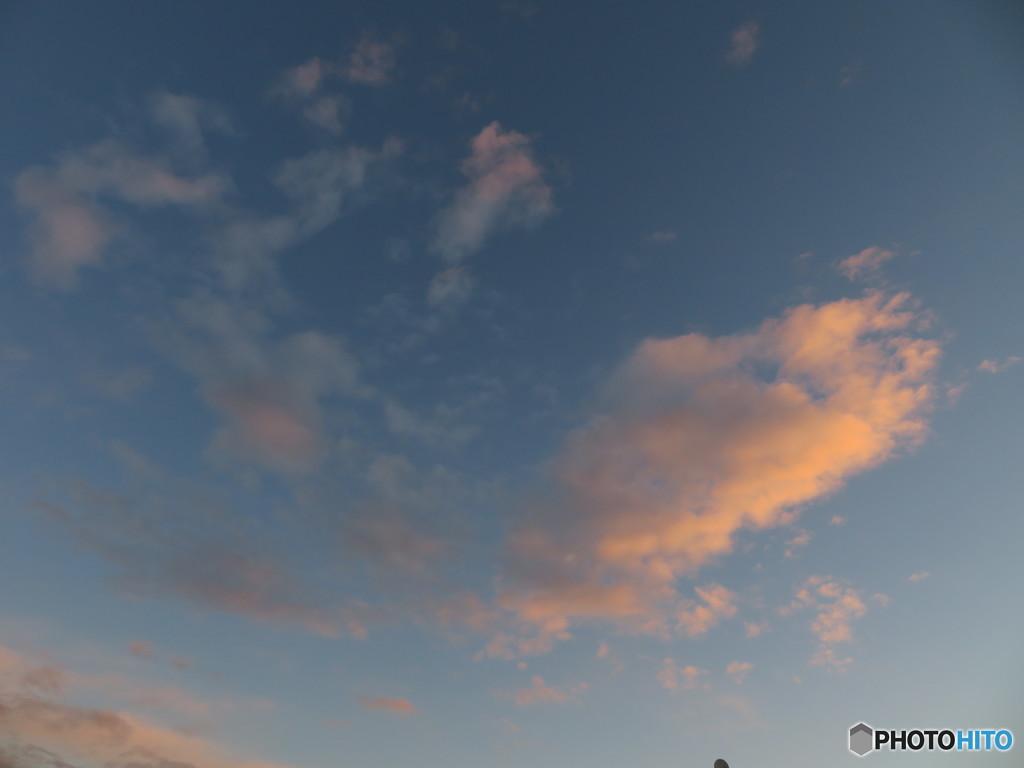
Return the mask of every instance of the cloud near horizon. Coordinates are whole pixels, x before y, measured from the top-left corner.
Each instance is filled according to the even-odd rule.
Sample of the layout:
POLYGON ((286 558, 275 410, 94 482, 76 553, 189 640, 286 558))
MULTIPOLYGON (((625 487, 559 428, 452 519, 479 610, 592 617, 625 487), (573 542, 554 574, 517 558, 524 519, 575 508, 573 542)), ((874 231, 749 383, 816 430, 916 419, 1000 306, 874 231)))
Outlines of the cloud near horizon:
MULTIPOLYGON (((0 645, 0 764, 6 768, 38 768, 44 765, 58 767, 76 763, 99 764, 112 768, 258 768, 285 768, 279 764, 243 758, 210 739, 188 734, 176 729, 164 727, 128 711, 94 708, 69 701, 65 695, 66 681, 81 678, 49 662, 45 663, 0 645)), ((166 702, 171 694, 177 694, 171 704, 177 706, 186 705, 195 711, 196 704, 173 689, 147 691, 133 688, 118 678, 103 677, 93 681, 93 687, 108 696, 120 688, 129 693, 149 695, 150 701, 140 701, 143 705, 166 702)), ((201 712, 205 717, 209 711, 204 707, 201 712)))
POLYGON ((935 396, 933 378, 940 351, 938 342, 917 336, 923 317, 908 294, 887 295, 873 290, 860 298, 793 307, 749 333, 714 338, 698 334, 644 341, 607 383, 599 412, 569 436, 551 468, 551 491, 539 500, 511 532, 499 604, 516 615, 532 638, 502 640, 501 653, 549 648, 554 639, 566 639, 574 622, 603 619, 630 631, 659 634, 694 634, 735 613, 731 591, 719 586, 698 591, 703 607, 679 595, 677 583, 732 550, 737 533, 791 524, 807 505, 838 490, 848 478, 877 465, 925 438, 927 413, 935 396))

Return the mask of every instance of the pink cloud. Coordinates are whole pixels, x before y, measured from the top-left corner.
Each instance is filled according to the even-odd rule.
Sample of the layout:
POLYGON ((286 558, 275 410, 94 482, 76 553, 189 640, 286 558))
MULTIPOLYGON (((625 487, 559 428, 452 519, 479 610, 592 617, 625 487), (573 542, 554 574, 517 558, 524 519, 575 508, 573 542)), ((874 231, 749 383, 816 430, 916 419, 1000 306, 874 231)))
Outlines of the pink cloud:
POLYGON ((733 66, 742 67, 748 65, 759 46, 760 25, 756 22, 752 21, 743 24, 731 32, 730 39, 730 48, 726 55, 726 61, 733 66))
POLYGON ((373 711, 380 711, 392 714, 405 715, 415 714, 419 711, 413 704, 406 699, 402 698, 384 697, 359 697, 359 704, 365 709, 373 711))
POLYGON ((930 574, 927 572, 919 572, 911 575, 908 579, 912 582, 920 582, 929 578, 930 574))
POLYGON ((482 130, 472 141, 471 155, 462 163, 462 171, 470 183, 458 192, 452 205, 440 214, 434 246, 449 262, 457 262, 480 248, 487 237, 496 231, 513 227, 533 228, 554 212, 551 189, 543 179, 543 172, 534 159, 528 138, 514 131, 504 131, 496 121, 482 130))
MULTIPOLYGON (((914 336, 921 318, 909 296, 870 292, 861 298, 795 307, 746 334, 713 338, 695 334, 644 342, 609 381, 598 414, 571 435, 553 464, 553 490, 512 530, 499 604, 537 632, 530 642, 535 649, 567 636, 574 620, 605 619, 637 632, 695 632, 734 611, 726 591, 698 593, 707 605, 696 609, 677 592, 678 580, 732 551, 734 536, 743 529, 758 530, 794 522, 804 506, 838 490, 849 477, 872 468, 921 441, 926 433, 926 417, 935 397, 933 377, 940 350, 937 342, 914 336)), ((511 652, 517 641, 506 636, 501 649, 511 652)))

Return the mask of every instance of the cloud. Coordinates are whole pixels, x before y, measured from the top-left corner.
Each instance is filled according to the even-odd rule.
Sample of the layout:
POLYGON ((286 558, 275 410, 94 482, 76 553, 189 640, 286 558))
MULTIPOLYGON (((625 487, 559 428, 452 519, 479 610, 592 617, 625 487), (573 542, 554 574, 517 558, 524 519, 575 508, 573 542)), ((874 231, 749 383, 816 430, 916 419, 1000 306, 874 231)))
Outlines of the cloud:
POLYGON ((1001 361, 991 359, 987 359, 978 365, 978 370, 993 374, 1000 373, 1006 370, 1020 362, 1022 358, 1014 356, 1010 356, 1001 361))
POLYGON ((785 547, 784 556, 791 559, 796 557, 795 550, 810 543, 812 536, 810 532, 802 529, 797 535, 785 542, 785 547))
POLYGON ((153 653, 156 643, 144 641, 136 641, 129 644, 129 651, 132 656, 149 660, 153 658, 153 653))
POLYGON ((744 626, 745 637, 750 638, 758 637, 768 629, 768 625, 766 622, 760 623, 746 622, 744 626))
POLYGON ((351 111, 351 105, 348 99, 340 95, 332 95, 319 98, 304 107, 302 113, 309 122, 327 132, 339 137, 343 132, 351 111))
POLYGON ((395 67, 396 59, 394 46, 367 36, 356 44, 351 54, 347 65, 342 70, 343 76, 351 82, 364 85, 379 86, 389 83, 391 74, 395 67))
POLYGON ((117 493, 80 481, 69 487, 67 503, 40 505, 40 509, 81 543, 115 566, 111 584, 122 594, 137 600, 174 598, 202 609, 241 616, 259 622, 297 626, 319 635, 332 636, 344 626, 359 634, 363 609, 347 598, 334 598, 328 607, 318 590, 298 575, 298 569, 289 564, 273 535, 254 529, 250 520, 234 511, 235 500, 220 490, 197 483, 176 481, 153 469, 138 469, 138 462, 122 480, 117 493))
MULTIPOLYGON (((498 603, 540 634, 528 641, 536 648, 568 635, 572 622, 603 619, 637 632, 692 633, 735 610, 725 588, 697 590, 706 605, 696 610, 676 591, 679 580, 732 551, 735 534, 793 523, 804 506, 840 489, 847 478, 876 466, 925 438, 927 415, 935 397, 934 372, 940 350, 936 341, 915 336, 922 318, 908 295, 870 292, 860 298, 794 307, 750 332, 716 338, 695 334, 644 341, 608 381, 594 416, 571 434, 550 467, 551 488, 528 507, 509 535, 498 603)), ((504 650, 517 647, 506 638, 504 650)))
POLYGON ((51 666, 40 666, 34 659, 0 646, 0 740, 7 752, 0 752, 0 763, 21 768, 36 768, 43 765, 66 768, 69 762, 106 765, 110 768, 263 768, 278 768, 276 764, 241 758, 220 744, 157 725, 133 713, 86 707, 65 702, 62 697, 66 679, 83 689, 91 688, 102 692, 105 697, 122 694, 135 698, 138 706, 161 707, 209 717, 208 706, 196 711, 197 703, 175 688, 151 689, 139 688, 117 677, 103 676, 96 678, 68 673, 51 666))
POLYGON ((664 230, 660 231, 657 231, 648 236, 647 240, 656 243, 664 244, 676 240, 678 236, 678 233, 672 230, 664 230))
POLYGON ((744 67, 750 62, 759 46, 760 25, 756 22, 750 21, 742 24, 730 33, 730 47, 726 55, 726 61, 736 67, 744 67))
POLYGON ((747 662, 732 662, 727 666, 726 673, 737 685, 742 684, 747 674, 755 668, 754 664, 747 662))
POLYGON ((463 304, 471 295, 474 285, 472 277, 464 267, 453 267, 439 273, 431 280, 428 290, 428 304, 434 308, 451 310, 463 304))
POLYGON ((908 579, 912 582, 919 582, 927 579, 931 575, 927 572, 919 572, 911 575, 908 579))
POLYGON ((852 642, 852 622, 866 615, 867 609, 859 591, 841 585, 830 577, 820 576, 811 576, 798 588, 794 601, 780 612, 786 615, 807 608, 815 609, 817 613, 810 626, 819 641, 819 649, 810 663, 824 666, 832 670, 845 671, 853 662, 852 658, 839 656, 836 646, 852 642))
POLYGON ((445 514, 466 498, 461 478, 441 467, 419 469, 403 456, 383 454, 375 457, 359 472, 366 478, 367 494, 352 503, 352 515, 341 525, 345 551, 371 564, 374 569, 394 574, 414 576, 422 582, 439 571, 443 561, 452 557, 454 535, 445 514))
POLYGON ((324 427, 324 400, 338 394, 356 394, 359 365, 339 338, 311 331, 301 332, 276 341, 267 338, 266 320, 260 313, 234 301, 208 293, 199 293, 179 303, 177 316, 181 326, 168 341, 179 364, 199 378, 202 398, 224 421, 211 442, 213 451, 252 461, 264 467, 286 473, 311 471, 319 464, 328 447, 324 427))
POLYGON ((665 658, 657 676, 658 680, 664 688, 675 694, 678 690, 694 690, 699 689, 710 690, 710 684, 704 680, 709 671, 690 665, 681 668, 672 658, 665 658))
POLYGON ((834 526, 843 526, 846 522, 846 518, 838 514, 834 515, 830 518, 830 524, 834 526))
POLYGON ((862 65, 861 61, 856 61, 842 67, 839 73, 840 77, 839 84, 841 88, 848 88, 858 83, 860 80, 862 65))
POLYGON ((534 228, 555 211, 551 189, 543 179, 543 171, 535 161, 528 138, 516 131, 504 131, 498 122, 493 122, 473 138, 471 155, 462 162, 461 170, 470 182, 457 193, 451 206, 441 212, 433 247, 450 262, 457 262, 479 249, 491 233, 514 227, 534 228))
POLYGON ((294 96, 310 96, 319 89, 331 66, 318 57, 314 57, 304 64, 287 70, 278 88, 280 92, 294 96))
POLYGON ((735 594, 721 585, 713 584, 707 587, 694 589, 703 602, 699 603, 692 600, 684 600, 679 603, 679 611, 676 617, 677 627, 688 636, 693 637, 702 635, 715 626, 724 618, 729 618, 735 615, 737 610, 734 604, 735 594))
POLYGON ((175 138, 180 149, 189 153, 205 154, 205 133, 212 132, 227 134, 234 134, 234 127, 226 110, 213 102, 182 94, 174 94, 161 90, 152 96, 150 104, 150 113, 153 120, 170 131, 175 138))
POLYGON ((76 287, 81 269, 99 265, 107 248, 120 230, 100 201, 104 198, 143 207, 181 206, 190 207, 208 206, 219 201, 230 183, 225 177, 211 173, 190 178, 176 175, 165 159, 144 156, 116 141, 106 140, 85 149, 65 154, 54 167, 35 166, 22 172, 14 182, 15 197, 20 207, 32 215, 28 236, 31 251, 29 266, 33 277, 44 286, 60 290, 70 290, 76 287))
POLYGON ((498 696, 512 699, 518 707, 522 708, 539 704, 560 703, 568 702, 577 695, 589 689, 585 682, 569 690, 566 690, 550 686, 541 676, 532 676, 530 687, 509 691, 497 691, 498 696))
POLYGON ((873 246, 846 258, 839 262, 838 268, 842 274, 851 280, 865 278, 877 274, 883 264, 898 255, 893 251, 886 250, 873 246))
POLYGON ((384 697, 359 697, 359 703, 363 708, 372 711, 380 711, 392 714, 407 715, 418 713, 418 709, 410 702, 406 699, 402 698, 384 697))

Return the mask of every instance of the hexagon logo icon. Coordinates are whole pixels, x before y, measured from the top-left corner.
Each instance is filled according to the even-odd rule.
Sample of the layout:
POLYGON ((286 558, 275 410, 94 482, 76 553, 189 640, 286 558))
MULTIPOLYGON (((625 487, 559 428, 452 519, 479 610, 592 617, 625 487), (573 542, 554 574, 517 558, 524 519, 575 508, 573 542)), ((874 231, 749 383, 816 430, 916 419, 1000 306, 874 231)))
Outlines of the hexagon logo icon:
POLYGON ((857 756, 862 757, 873 751, 873 728, 862 722, 850 728, 849 733, 849 750, 857 756))

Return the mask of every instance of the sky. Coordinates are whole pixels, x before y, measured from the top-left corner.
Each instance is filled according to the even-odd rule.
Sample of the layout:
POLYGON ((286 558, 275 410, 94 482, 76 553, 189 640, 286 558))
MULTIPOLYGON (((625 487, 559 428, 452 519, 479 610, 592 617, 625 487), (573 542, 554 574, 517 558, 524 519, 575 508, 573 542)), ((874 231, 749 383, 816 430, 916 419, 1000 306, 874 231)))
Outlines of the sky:
MULTIPOLYGON (((40 2, 0 4, 0 768, 709 767, 720 757, 736 768, 854 764, 846 731, 860 720, 881 728, 1008 728, 1024 739, 1022 564, 1024 313, 1024 13, 1012 2, 435 2, 40 2)), ((1006 753, 867 756, 875 764, 1012 766, 1021 745, 1006 753)))

